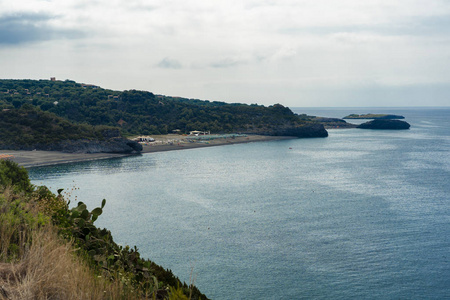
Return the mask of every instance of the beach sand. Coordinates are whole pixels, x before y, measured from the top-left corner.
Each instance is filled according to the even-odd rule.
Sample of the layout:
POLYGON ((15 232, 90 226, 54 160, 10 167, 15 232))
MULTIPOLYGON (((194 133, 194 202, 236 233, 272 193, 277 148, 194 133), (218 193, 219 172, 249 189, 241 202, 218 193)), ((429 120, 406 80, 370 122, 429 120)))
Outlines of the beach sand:
MULTIPOLYGON (((155 142, 144 144, 142 154, 165 151, 189 149, 213 146, 228 145, 243 143, 262 141, 267 141, 287 139, 291 139, 294 137, 278 136, 269 136, 255 135, 241 136, 233 138, 219 138, 208 141, 203 141, 189 142, 186 136, 174 135, 167 135, 153 136, 155 142)), ((28 151, 0 150, 0 155, 12 155, 14 158, 9 158, 26 168, 30 167, 70 163, 77 162, 112 158, 129 156, 134 154, 97 153, 67 153, 56 151, 28 151)))

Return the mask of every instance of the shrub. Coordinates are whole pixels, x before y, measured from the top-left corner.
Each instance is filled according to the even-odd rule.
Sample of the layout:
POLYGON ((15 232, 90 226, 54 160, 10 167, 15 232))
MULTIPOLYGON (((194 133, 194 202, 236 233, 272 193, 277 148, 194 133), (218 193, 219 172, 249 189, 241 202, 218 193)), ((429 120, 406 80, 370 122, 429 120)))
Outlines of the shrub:
POLYGON ((8 160, 0 160, 0 187, 4 188, 8 186, 12 186, 16 190, 25 191, 23 192, 29 193, 33 191, 33 186, 30 182, 28 177, 28 173, 25 168, 21 167, 16 163, 12 161, 8 160))

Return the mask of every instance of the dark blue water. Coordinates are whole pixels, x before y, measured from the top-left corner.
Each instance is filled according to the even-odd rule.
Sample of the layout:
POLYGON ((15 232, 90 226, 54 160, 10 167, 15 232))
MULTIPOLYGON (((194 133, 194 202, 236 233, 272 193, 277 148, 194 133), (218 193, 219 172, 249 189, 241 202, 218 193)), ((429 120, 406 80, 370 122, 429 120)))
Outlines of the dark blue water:
POLYGON ((137 245, 143 255, 170 269, 187 283, 192 273, 199 288, 212 299, 441 299, 450 298, 450 108, 406 108, 296 109, 295 112, 332 117, 342 117, 350 113, 385 113, 402 114, 412 126, 409 131, 376 131, 356 129, 329 130, 329 138, 274 141, 147 154, 137 157, 30 169, 32 183, 70 190, 72 202, 83 201, 93 208, 100 205, 102 198, 108 199, 105 211, 97 222, 112 231, 116 241, 122 244, 137 245))

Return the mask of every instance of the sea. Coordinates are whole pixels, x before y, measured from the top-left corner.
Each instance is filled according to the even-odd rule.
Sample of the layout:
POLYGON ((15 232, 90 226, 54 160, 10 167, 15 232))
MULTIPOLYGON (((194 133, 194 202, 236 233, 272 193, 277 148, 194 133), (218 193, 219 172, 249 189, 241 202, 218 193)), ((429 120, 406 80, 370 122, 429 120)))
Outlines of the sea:
POLYGON ((100 206, 102 199, 106 199, 106 205, 96 224, 111 231, 116 242, 122 245, 137 246, 142 256, 162 265, 188 284, 192 282, 211 299, 450 299, 450 107, 376 108, 361 107, 357 108, 291 108, 295 113, 340 118, 353 113, 386 113, 403 115, 411 126, 409 130, 394 131, 354 129, 331 129, 327 138, 295 139, 230 145, 145 154, 138 156, 52 166, 31 168, 29 172, 33 184, 48 186, 53 191, 62 188, 72 207, 79 201, 86 203, 90 209, 100 206))

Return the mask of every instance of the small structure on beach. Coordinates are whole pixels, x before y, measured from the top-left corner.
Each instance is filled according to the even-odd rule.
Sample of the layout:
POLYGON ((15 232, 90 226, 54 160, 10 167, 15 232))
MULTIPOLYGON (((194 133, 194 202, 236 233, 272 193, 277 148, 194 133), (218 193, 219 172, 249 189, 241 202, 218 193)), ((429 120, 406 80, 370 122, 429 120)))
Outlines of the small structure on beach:
POLYGON ((210 133, 211 132, 199 131, 190 131, 190 133, 189 135, 193 136, 192 135, 196 136, 203 135, 209 135, 210 133))
POLYGON ((139 142, 154 142, 155 140, 155 139, 149 136, 139 136, 137 137, 131 140, 133 140, 139 142))

